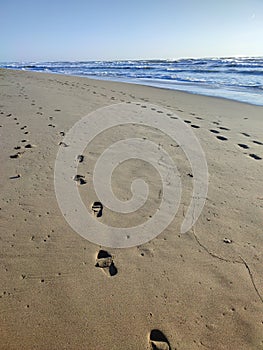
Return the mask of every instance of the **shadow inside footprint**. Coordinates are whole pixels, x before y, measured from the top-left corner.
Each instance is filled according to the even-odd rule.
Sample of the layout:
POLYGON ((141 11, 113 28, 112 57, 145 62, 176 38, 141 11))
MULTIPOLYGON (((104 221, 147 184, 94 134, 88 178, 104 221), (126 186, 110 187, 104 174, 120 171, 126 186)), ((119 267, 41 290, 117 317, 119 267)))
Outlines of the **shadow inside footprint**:
POLYGON ((150 343, 152 347, 152 350, 171 350, 171 348, 169 342, 165 336, 160 330, 155 329, 151 331, 150 336, 150 343))
POLYGON ((210 132, 217 134, 221 133, 219 131, 214 129, 210 129, 210 132))
POLYGON ((238 146, 242 148, 247 149, 249 148, 249 146, 245 144, 238 144, 238 146))
POLYGON ((15 159, 21 157, 21 153, 19 152, 15 154, 8 156, 12 159, 15 159))
POLYGON ((104 250, 100 250, 97 256, 97 261, 95 265, 96 267, 103 268, 105 273, 109 275, 110 276, 115 276, 117 273, 118 272, 116 267, 114 264, 112 256, 108 252, 104 250))
POLYGON ((74 176, 73 180, 79 184, 80 185, 86 184, 85 176, 81 175, 78 175, 78 174, 74 176))
POLYGON ((263 159, 259 156, 255 154, 249 154, 250 157, 256 160, 261 160, 263 159))
POLYGON ((82 163, 84 159, 84 156, 82 155, 78 155, 77 157, 77 161, 80 163, 82 163))
POLYGON ((252 142, 259 145, 263 145, 263 143, 259 141, 253 140, 252 142))
POLYGON ((95 202, 93 203, 91 208, 93 212, 96 217, 100 217, 102 216, 103 206, 101 202, 95 202))
POLYGON ((217 136, 217 140, 218 139, 222 141, 224 141, 228 140, 226 137, 222 136, 218 135, 220 136, 217 136))

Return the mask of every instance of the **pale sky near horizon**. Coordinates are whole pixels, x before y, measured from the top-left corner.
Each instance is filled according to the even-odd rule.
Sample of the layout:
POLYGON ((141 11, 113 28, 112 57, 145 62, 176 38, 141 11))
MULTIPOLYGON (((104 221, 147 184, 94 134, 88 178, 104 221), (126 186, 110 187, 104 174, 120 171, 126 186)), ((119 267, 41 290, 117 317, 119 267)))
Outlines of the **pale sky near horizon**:
POLYGON ((135 0, 131 1, 119 0, 76 0, 72 1, 64 0, 23 0, 0 0, 0 61, 95 60, 146 59, 170 59, 184 57, 252 56, 263 56, 263 0, 135 0))

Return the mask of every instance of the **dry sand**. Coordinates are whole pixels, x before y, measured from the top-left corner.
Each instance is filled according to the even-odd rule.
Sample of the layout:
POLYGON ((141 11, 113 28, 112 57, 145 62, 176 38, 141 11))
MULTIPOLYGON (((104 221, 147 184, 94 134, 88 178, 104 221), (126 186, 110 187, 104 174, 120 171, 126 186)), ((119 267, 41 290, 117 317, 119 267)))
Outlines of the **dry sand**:
MULTIPOLYGON (((263 164, 263 154, 263 108, 226 100, 136 85, 92 80, 84 78, 15 71, 0 70, 1 85, 0 116, 1 167, 0 232, 0 349, 61 349, 126 350, 169 349, 175 350, 216 349, 263 349, 263 199, 262 186, 263 164), (60 212, 54 190, 54 163, 63 135, 82 117, 99 108, 120 102, 140 103, 141 107, 148 103, 170 110, 191 125, 205 152, 209 170, 209 189, 205 206, 195 226, 188 233, 180 234, 180 227, 191 197, 192 189, 191 167, 180 147, 173 147, 169 138, 156 130, 138 126, 118 128, 96 139, 84 152, 84 161, 79 165, 80 173, 85 174, 86 184, 78 187, 89 212, 92 202, 97 200, 92 184, 92 172, 97 157, 112 142, 135 134, 161 144, 169 151, 178 168, 183 186, 182 200, 178 212, 173 221, 157 238, 140 246, 126 249, 105 248, 89 242, 73 231, 60 212), (109 254, 102 263, 96 259, 100 250, 106 250, 109 254), (108 267, 113 261, 115 266, 110 275, 108 267)), ((149 200, 139 212, 132 214, 117 214, 104 207, 102 217, 97 219, 118 227, 125 227, 142 222, 157 209, 160 202, 157 192, 161 185, 158 176, 146 162, 132 160, 116 170, 112 180, 113 188, 120 199, 128 199, 131 195, 129 184, 133 178, 142 176, 148 179, 150 191, 149 200)))

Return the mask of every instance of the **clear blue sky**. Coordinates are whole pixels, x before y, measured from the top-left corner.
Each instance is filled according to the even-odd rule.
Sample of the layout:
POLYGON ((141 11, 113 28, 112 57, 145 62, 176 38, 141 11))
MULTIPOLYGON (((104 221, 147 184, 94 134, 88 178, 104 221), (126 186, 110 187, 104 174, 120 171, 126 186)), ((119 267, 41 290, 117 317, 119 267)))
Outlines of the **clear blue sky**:
POLYGON ((225 56, 263 56, 263 0, 103 0, 0 0, 0 61, 88 60, 135 59, 194 57, 225 56))

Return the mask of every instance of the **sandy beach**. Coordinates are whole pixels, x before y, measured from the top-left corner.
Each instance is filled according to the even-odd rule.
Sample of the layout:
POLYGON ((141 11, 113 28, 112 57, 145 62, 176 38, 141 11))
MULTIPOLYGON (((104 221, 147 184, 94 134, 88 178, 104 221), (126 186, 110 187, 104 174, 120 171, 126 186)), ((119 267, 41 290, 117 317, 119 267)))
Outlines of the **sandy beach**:
MULTIPOLYGON (((61 75, 16 71, 0 69, 0 141, 1 145, 0 210, 0 350, 30 349, 127 350, 194 350, 198 349, 233 350, 263 349, 263 197, 262 186, 263 164, 263 107, 221 99, 144 86, 61 75), (92 184, 92 176, 96 160, 112 142, 131 137, 150 140, 163 147, 176 163, 182 184, 182 196, 178 211, 167 228, 153 240, 135 247, 122 249, 105 247, 89 242, 74 231, 60 211, 54 188, 54 168, 58 151, 69 129, 84 116, 101 108, 122 103, 136 106, 162 118, 170 111, 180 117, 198 139, 205 153, 209 175, 208 192, 203 210, 195 225, 186 233, 181 234, 180 228, 191 199, 193 184, 192 169, 182 149, 157 129, 137 125, 117 127, 99 136, 84 150, 78 173, 85 175, 85 183, 77 187, 88 212, 92 214, 92 204, 98 200, 92 184), (106 262, 114 263, 114 270, 110 269, 106 262), (150 104, 157 107, 151 111, 147 109, 150 104)), ((139 211, 128 214, 118 214, 104 206, 102 216, 95 219, 108 225, 125 228, 142 223, 156 211, 160 203, 161 179, 147 162, 133 159, 123 163, 113 174, 112 185, 115 195, 122 200, 128 200, 131 196, 130 182, 135 178, 142 176, 149 185, 149 199, 139 211)))

